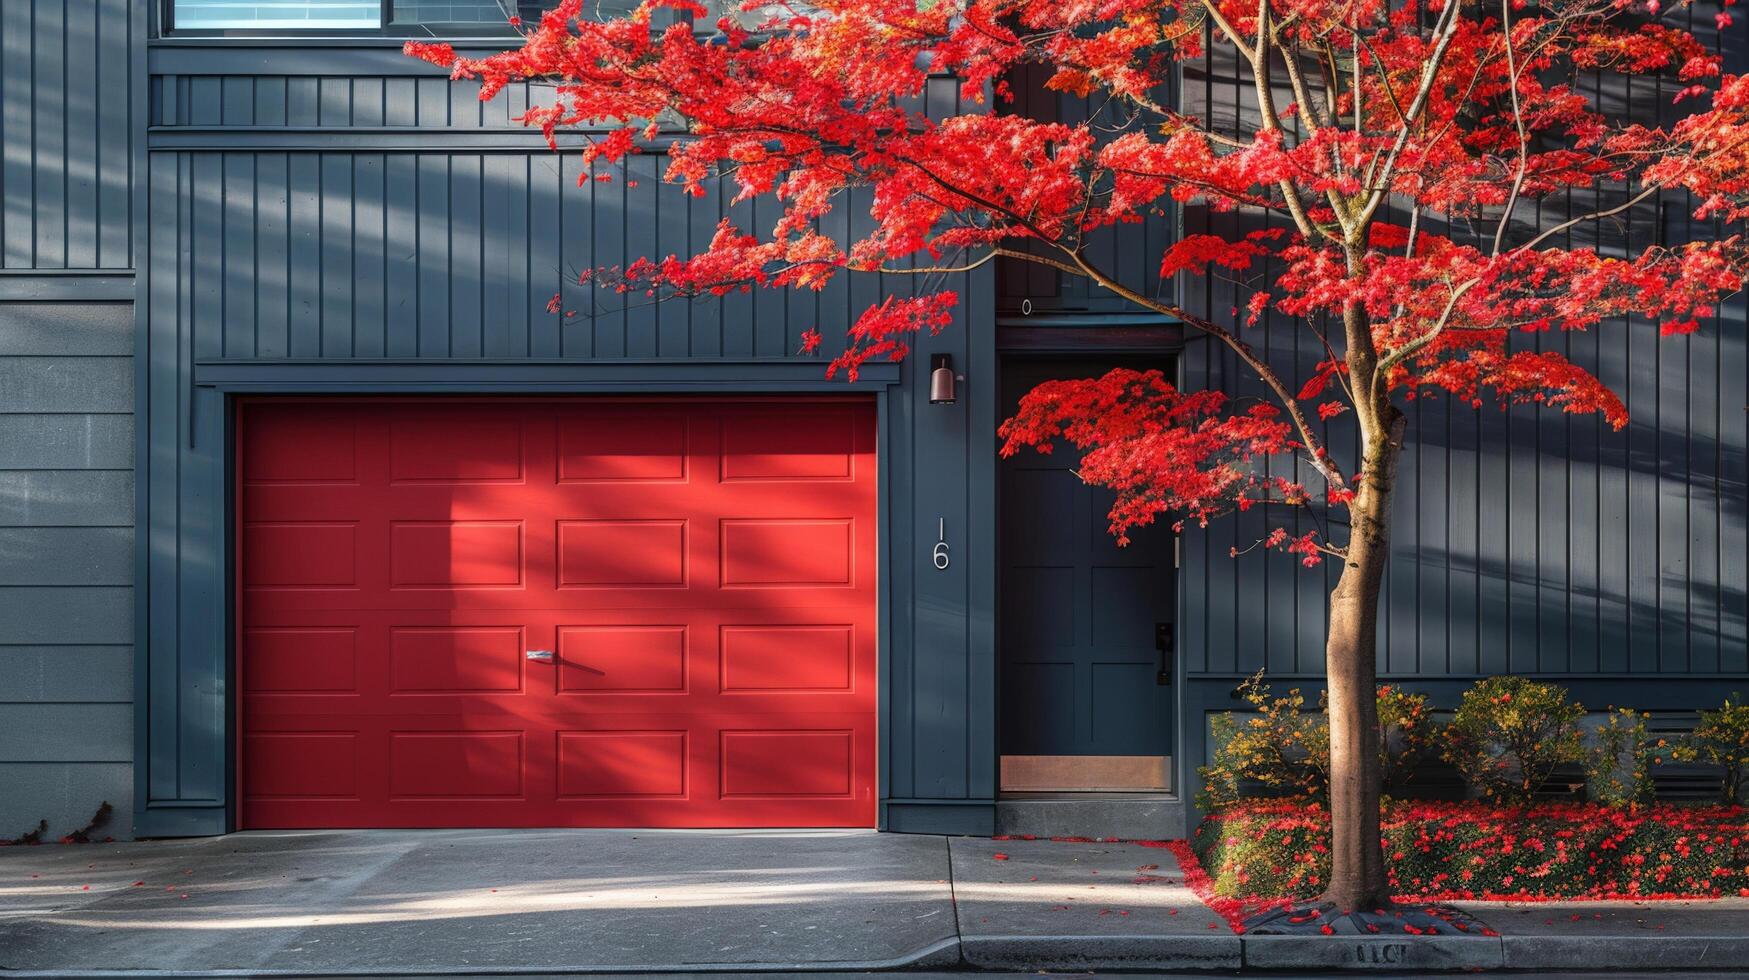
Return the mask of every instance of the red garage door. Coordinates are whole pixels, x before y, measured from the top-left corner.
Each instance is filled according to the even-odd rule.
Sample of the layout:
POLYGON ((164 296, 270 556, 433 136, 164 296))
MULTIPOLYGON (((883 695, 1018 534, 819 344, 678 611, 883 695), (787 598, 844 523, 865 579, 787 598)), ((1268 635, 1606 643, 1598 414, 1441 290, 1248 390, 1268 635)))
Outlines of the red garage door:
POLYGON ((475 826, 872 826, 876 807, 876 484, 873 405, 842 400, 281 400, 245 403, 239 443, 240 824, 248 828, 475 826))

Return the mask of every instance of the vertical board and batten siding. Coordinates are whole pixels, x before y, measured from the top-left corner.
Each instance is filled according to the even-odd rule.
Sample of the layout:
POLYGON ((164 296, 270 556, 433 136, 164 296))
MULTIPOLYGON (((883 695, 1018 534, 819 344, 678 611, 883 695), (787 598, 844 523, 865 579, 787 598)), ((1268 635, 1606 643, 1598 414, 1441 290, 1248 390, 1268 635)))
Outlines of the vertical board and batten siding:
MULTIPOLYGON (((1085 316, 1148 314, 1133 304, 1084 278, 1021 259, 999 258, 996 302, 1002 314, 1028 313, 1085 316)), ((1140 294, 1171 301, 1175 284, 1159 275, 1160 256, 1175 238, 1177 215, 1164 207, 1159 213, 1146 215, 1139 222, 1116 225, 1089 236, 1084 254, 1089 263, 1140 294)), ((1007 78, 1015 101, 994 103, 997 114, 1010 112, 1034 120, 1058 122, 1072 126, 1091 125, 1096 133, 1114 136, 1148 125, 1148 114, 1138 121, 1116 100, 1097 95, 1079 96, 1047 89, 1044 85, 1054 70, 1038 65, 1023 65, 1007 78)), ((1171 85, 1163 85, 1154 98, 1169 106, 1174 98, 1171 85)), ((1014 247, 1051 251, 1035 244, 1022 243, 1014 247)))
MULTIPOLYGON (((1694 336, 1661 338, 1654 322, 1616 320, 1588 332, 1526 335, 1521 349, 1558 351, 1593 370, 1626 401, 1632 422, 1618 433, 1597 418, 1526 406, 1474 408, 1439 396, 1406 403, 1409 426, 1394 502, 1392 551, 1382 602, 1377 663, 1381 676, 1427 690, 1448 707, 1470 678, 1510 672, 1558 678, 1589 704, 1692 709, 1716 702, 1749 676, 1749 611, 1746 607, 1749 497, 1745 482, 1748 314, 1741 296, 1730 298, 1694 336)), ((1273 520, 1297 534, 1315 527, 1304 513, 1285 517, 1253 510, 1186 533, 1183 552, 1182 647, 1191 681, 1186 734, 1200 759, 1204 710, 1227 710, 1233 681, 1257 670, 1315 685, 1322 672, 1327 596, 1340 569, 1332 562, 1309 572, 1292 556, 1257 549, 1234 560, 1228 553, 1262 538, 1273 520)), ((1692 203, 1674 196, 1607 221, 1577 225, 1562 244, 1614 254, 1719 234, 1713 223, 1691 220, 1692 203)), ((1187 112, 1255 118, 1255 94, 1218 55, 1186 69, 1184 95, 1187 112)), ((1246 333, 1297 386, 1323 357, 1315 336, 1288 319, 1274 314, 1246 333)), ((1220 344, 1192 340, 1183 355, 1186 386, 1221 388, 1238 397, 1268 397, 1220 344)), ((1586 74, 1579 83, 1614 106, 1670 115, 1671 83, 1586 74)), ((1248 297, 1225 281, 1187 277, 1179 283, 1188 308, 1221 317, 1248 297)), ((1546 226, 1599 208, 1576 193, 1572 199, 1521 206, 1517 224, 1546 226)), ((1719 36, 1707 11, 1689 11, 1695 30, 1740 66, 1749 50, 1743 21, 1719 36)), ((1257 225, 1197 208, 1187 209, 1184 231, 1227 234, 1257 225)), ((1341 416, 1326 427, 1331 452, 1347 466, 1357 466, 1354 431, 1341 416)), ((1277 463, 1274 471, 1318 485, 1306 467, 1277 463)))
MULTIPOLYGON (((515 88, 482 106, 472 88, 384 49, 153 49, 145 270, 150 347, 146 514, 153 547, 140 803, 144 833, 222 832, 227 798, 225 474, 225 394, 202 379, 216 372, 262 369, 289 385, 345 377, 378 391, 507 390, 534 368, 613 366, 618 384, 666 386, 680 364, 730 386, 775 366, 798 369, 766 390, 821 383, 826 360, 842 349, 845 329, 863 309, 920 284, 910 275, 842 277, 820 292, 764 290, 707 301, 649 301, 575 286, 578 271, 702 248, 725 217, 746 230, 767 230, 780 212, 768 199, 732 205, 727 181, 694 199, 661 180, 662 153, 633 156, 611 183, 581 180, 576 152, 557 154, 509 120, 527 106, 527 91, 515 88), (816 356, 798 356, 801 332, 817 326, 827 340, 816 356), (446 382, 398 383, 408 370, 442 371, 446 382), (546 312, 556 292, 571 317, 546 312)), ((956 329, 922 339, 886 399, 882 422, 887 629, 883 650, 883 785, 889 827, 925 829, 990 806, 994 795, 993 588, 984 556, 993 550, 994 384, 993 277, 984 270, 948 282, 962 293, 956 329), (916 367, 939 350, 970 377, 956 406, 930 406, 916 367), (939 519, 957 558, 945 572, 928 563, 939 519)), ((821 223, 840 239, 867 231, 866 202, 853 201, 821 223)), ((932 81, 923 106, 936 116, 962 111, 957 83, 932 81)))
POLYGON ((0 161, 0 273, 72 270, 126 270, 132 266, 130 194, 133 172, 131 100, 134 38, 141 28, 140 5, 123 0, 3 0, 0 4, 0 143, 6 150, 0 161))
POLYGON ((85 825, 104 801, 116 811, 105 833, 128 834, 132 799, 133 702, 133 309, 125 299, 133 263, 134 77, 141 8, 124 0, 0 0, 0 290, 0 839, 12 838, 46 820, 49 834, 60 835, 85 825))

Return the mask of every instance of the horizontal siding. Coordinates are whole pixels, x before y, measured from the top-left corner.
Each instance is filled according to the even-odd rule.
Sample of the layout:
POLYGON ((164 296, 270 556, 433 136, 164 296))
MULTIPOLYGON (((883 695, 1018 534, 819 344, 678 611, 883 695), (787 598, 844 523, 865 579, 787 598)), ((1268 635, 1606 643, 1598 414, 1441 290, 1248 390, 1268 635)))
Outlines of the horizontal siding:
POLYGON ((131 303, 118 303, 71 306, 65 303, 0 303, 0 357, 67 355, 103 356, 129 356, 133 350, 133 307, 131 303))
POLYGON ((0 646, 57 644, 80 645, 106 645, 132 643, 132 589, 125 587, 69 587, 61 586, 27 587, 0 586, 0 646))
POLYGON ((125 645, 67 645, 63 646, 0 646, 0 703, 131 703, 133 647, 125 645))
POLYGON ((92 357, 58 356, 54 357, 0 357, 0 413, 59 413, 78 412, 124 414, 131 412, 133 401, 133 367, 131 357, 92 357))
POLYGON ((132 758, 133 712, 130 704, 36 703, 0 703, 0 762, 51 763, 129 762, 132 758))
POLYGON ((0 835, 11 836, 46 818, 57 835, 84 825, 103 801, 120 810, 107 833, 125 837, 130 831, 132 738, 134 528, 132 455, 134 382, 131 304, 0 304, 0 780, 0 835))
POLYGON ((7 802, 22 801, 13 806, 0 807, 0 835, 11 837, 35 828, 38 821, 46 821, 52 838, 86 826, 100 805, 106 801, 114 808, 109 823, 97 836, 127 837, 132 823, 132 798, 133 766, 129 761, 99 763, 20 763, 0 762, 0 785, 8 788, 7 802))
POLYGON ((0 471, 0 528, 72 527, 81 528, 132 527, 134 484, 132 470, 30 470, 26 471, 0 471))
POLYGON ((132 100, 132 38, 143 26, 144 5, 121 0, 7 0, 0 22, 0 144, 6 148, 0 163, 0 271, 131 268, 132 100))
POLYGON ((18 528, 0 528, 0 585, 132 585, 133 533, 130 527, 18 528))
POLYGON ((126 468, 132 465, 133 429, 131 416, 66 413, 49 415, 0 415, 0 470, 43 469, 111 470, 126 468))

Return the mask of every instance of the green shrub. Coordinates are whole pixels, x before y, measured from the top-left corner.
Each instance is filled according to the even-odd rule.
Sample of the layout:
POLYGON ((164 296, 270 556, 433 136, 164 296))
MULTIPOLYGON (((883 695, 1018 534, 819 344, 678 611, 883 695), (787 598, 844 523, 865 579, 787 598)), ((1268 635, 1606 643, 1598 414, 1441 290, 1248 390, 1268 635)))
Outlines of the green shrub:
POLYGON ((1701 712, 1699 722, 1692 733, 1672 748, 1670 756, 1678 761, 1708 763, 1722 768, 1721 802, 1728 804, 1741 802, 1746 772, 1749 768, 1749 704, 1745 704, 1740 694, 1732 693, 1719 709, 1701 712))
MULTIPOLYGON (((1477 801, 1396 801, 1384 807, 1381 825, 1388 879, 1395 895, 1420 900, 1697 897, 1749 895, 1749 813, 1740 808, 1657 805, 1629 809, 1578 803, 1543 803, 1522 807, 1501 807, 1477 801)), ((1322 805, 1302 801, 1250 800, 1208 817, 1196 830, 1191 844, 1220 898, 1308 898, 1320 893, 1329 877, 1329 811, 1322 805)))
POLYGON ((1253 707, 1254 714, 1240 722, 1230 711, 1215 716, 1211 723, 1211 739, 1214 747, 1211 765, 1198 768, 1204 787, 1197 800, 1205 811, 1228 805, 1240 799, 1244 781, 1254 781, 1278 795, 1321 795, 1327 783, 1328 757, 1328 727, 1322 718, 1304 713, 1305 698, 1297 687, 1281 697, 1273 696, 1260 671, 1241 684, 1235 694, 1253 707))
POLYGON ((1411 780, 1416 767, 1434 746, 1437 736, 1432 710, 1425 694, 1407 692, 1392 686, 1380 686, 1377 704, 1381 739, 1381 771, 1385 787, 1401 786, 1411 780))
POLYGON ((1593 742, 1586 764, 1587 789, 1591 800, 1611 806, 1633 806, 1651 801, 1653 788, 1649 770, 1654 754, 1654 746, 1649 743, 1644 715, 1629 708, 1611 709, 1604 723, 1593 735, 1593 742))
POLYGON ((1514 676, 1485 678, 1465 693, 1446 732, 1445 759, 1458 769, 1470 786, 1492 801, 1509 803, 1529 801, 1543 786, 1558 765, 1584 762, 1584 746, 1579 724, 1584 715, 1583 706, 1571 700, 1563 687, 1514 676))
MULTIPOLYGON (((1330 763, 1327 699, 1321 694, 1316 713, 1307 712, 1303 693, 1296 687, 1283 696, 1273 696, 1260 671, 1238 686, 1237 695, 1252 706, 1253 713, 1242 721, 1229 712, 1216 716, 1210 726, 1214 761, 1198 770, 1205 787, 1198 797, 1199 806, 1208 811, 1240 800, 1244 782, 1251 781, 1267 788, 1274 795, 1293 795, 1323 798, 1327 793, 1330 763)), ((1430 750, 1436 736, 1427 697, 1385 685, 1378 690, 1381 770, 1385 787, 1407 782, 1420 759, 1430 750)))

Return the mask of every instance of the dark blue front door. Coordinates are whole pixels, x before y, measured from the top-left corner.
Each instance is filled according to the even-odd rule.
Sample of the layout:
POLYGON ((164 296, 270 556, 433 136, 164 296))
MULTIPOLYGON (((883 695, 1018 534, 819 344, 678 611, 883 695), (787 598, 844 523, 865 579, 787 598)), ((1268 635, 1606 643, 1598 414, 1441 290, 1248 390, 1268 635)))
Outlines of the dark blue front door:
MULTIPOLYGON (((1085 485, 1071 470, 1079 460, 1072 446, 1060 444, 1050 456, 1028 450, 1001 463, 1000 487, 999 611, 1001 747, 1005 790, 1156 789, 1147 773, 1164 773, 1171 748, 1173 689, 1159 643, 1162 633, 1169 637, 1174 606, 1174 541, 1169 526, 1138 528, 1130 545, 1121 549, 1107 530, 1112 493, 1085 485), (1050 757, 1112 757, 1103 761, 1054 759, 1050 757)), ((1096 377, 1115 365, 1107 360, 1016 359, 1005 362, 1002 381, 1003 417, 1011 415, 1021 396, 1047 378, 1096 377)), ((1167 368, 1167 363, 1124 365, 1167 368)))

